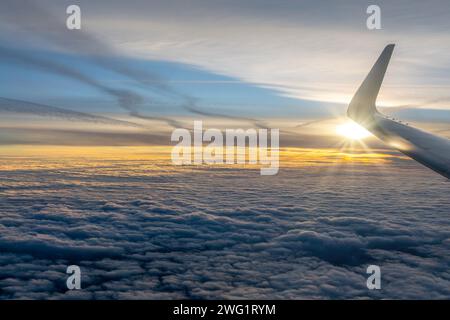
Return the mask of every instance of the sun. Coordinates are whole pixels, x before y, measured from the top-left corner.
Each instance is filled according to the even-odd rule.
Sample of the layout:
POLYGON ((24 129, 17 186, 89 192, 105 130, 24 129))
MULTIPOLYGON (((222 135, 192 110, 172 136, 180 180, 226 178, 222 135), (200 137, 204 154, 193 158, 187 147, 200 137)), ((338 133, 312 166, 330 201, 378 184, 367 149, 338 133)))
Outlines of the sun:
POLYGON ((348 139, 355 140, 361 140, 368 137, 372 135, 369 131, 364 128, 356 123, 352 121, 348 121, 345 123, 341 124, 336 127, 336 132, 340 135, 348 139))

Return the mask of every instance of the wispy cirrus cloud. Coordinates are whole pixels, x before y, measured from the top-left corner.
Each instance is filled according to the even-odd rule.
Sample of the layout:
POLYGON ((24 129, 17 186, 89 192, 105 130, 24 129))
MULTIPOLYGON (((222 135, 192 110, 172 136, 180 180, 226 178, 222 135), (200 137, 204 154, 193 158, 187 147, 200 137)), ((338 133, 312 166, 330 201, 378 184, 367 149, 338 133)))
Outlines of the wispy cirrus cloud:
POLYGON ((371 31, 366 28, 366 9, 370 2, 352 1, 337 3, 294 1, 260 1, 243 4, 239 1, 213 2, 194 1, 188 4, 182 1, 163 2, 152 1, 125 8, 117 1, 104 8, 95 3, 84 3, 87 10, 92 10, 93 16, 87 22, 87 28, 101 30, 110 41, 125 51, 142 57, 164 59, 192 64, 247 81, 280 90, 285 95, 297 98, 346 103, 362 80, 383 47, 388 43, 397 42, 396 50, 381 95, 381 104, 389 105, 418 104, 429 101, 436 101, 433 107, 450 108, 448 99, 436 102, 446 96, 450 85, 448 74, 450 63, 448 56, 450 39, 446 30, 450 27, 446 16, 450 13, 445 1, 436 0, 428 4, 418 1, 382 1, 378 3, 382 10, 382 30, 371 31), (128 20, 125 28, 114 28, 114 20, 128 20), (171 11, 172 7, 183 8, 179 12, 171 11))

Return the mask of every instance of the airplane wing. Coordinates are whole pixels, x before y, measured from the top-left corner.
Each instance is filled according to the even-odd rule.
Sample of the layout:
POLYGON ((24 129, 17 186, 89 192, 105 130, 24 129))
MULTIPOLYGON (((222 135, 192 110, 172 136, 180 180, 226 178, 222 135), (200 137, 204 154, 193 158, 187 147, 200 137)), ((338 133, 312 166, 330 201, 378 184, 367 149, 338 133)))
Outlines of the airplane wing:
POLYGON ((346 114, 353 120, 366 128, 385 143, 447 178, 450 179, 450 140, 432 134, 412 127, 400 121, 397 121, 382 114, 376 109, 376 100, 390 59, 395 45, 389 44, 383 51, 367 76, 355 94, 350 103, 346 114))

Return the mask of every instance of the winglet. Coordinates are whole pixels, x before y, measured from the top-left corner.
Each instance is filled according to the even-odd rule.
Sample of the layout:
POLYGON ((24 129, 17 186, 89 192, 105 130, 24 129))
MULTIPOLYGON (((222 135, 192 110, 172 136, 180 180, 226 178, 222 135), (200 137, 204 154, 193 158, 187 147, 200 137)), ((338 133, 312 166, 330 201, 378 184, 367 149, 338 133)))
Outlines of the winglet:
POLYGON ((376 105, 376 100, 388 65, 395 45, 393 43, 386 46, 369 73, 355 94, 350 103, 346 114, 352 119, 357 122, 364 125, 371 121, 373 115, 377 112, 376 105))

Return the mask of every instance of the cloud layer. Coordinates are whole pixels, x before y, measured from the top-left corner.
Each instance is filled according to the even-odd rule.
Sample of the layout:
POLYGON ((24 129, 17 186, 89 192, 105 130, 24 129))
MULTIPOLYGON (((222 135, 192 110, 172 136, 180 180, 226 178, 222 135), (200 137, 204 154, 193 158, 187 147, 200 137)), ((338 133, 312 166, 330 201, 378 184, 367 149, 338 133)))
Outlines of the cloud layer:
POLYGON ((80 298, 84 299, 197 298, 450 298, 450 281, 448 270, 450 248, 448 216, 449 199, 443 191, 447 186, 446 182, 409 160, 382 165, 346 165, 297 168, 283 168, 275 177, 261 177, 258 170, 242 170, 230 168, 186 167, 177 169, 155 156, 150 162, 147 152, 132 160, 117 158, 84 161, 62 157, 41 159, 32 156, 25 161, 11 156, 2 158, 0 237, 0 298, 80 298), (78 264, 82 270, 82 290, 69 292, 65 288, 65 267, 70 264, 78 264), (370 263, 382 268, 382 290, 376 292, 367 290, 365 270, 370 263), (23 164, 20 170, 7 169, 16 162, 23 164))

